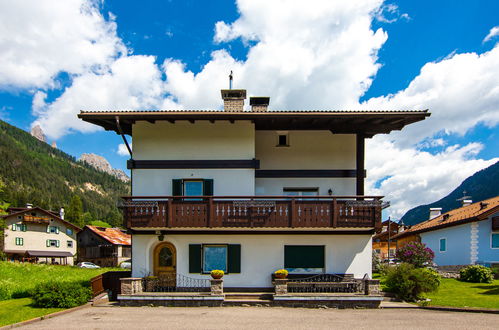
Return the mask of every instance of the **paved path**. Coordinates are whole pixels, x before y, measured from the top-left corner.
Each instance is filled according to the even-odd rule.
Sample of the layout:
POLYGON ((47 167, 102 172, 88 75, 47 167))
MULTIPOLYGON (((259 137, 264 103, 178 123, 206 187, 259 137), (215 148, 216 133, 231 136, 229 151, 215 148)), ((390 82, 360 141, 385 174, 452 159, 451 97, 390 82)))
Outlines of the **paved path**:
POLYGON ((415 309, 342 310, 330 309, 313 309, 270 307, 228 307, 218 308, 200 307, 196 308, 174 307, 90 307, 49 319, 27 325, 20 329, 118 329, 122 330, 131 329, 281 329, 405 329, 499 329, 499 315, 489 314, 449 312, 434 311, 415 309))

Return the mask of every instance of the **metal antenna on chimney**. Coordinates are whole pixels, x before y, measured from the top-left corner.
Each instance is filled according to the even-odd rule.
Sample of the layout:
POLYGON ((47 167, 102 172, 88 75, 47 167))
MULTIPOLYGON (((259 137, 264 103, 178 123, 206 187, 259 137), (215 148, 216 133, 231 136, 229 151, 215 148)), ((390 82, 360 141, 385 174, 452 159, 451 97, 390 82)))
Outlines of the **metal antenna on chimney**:
POLYGON ((233 77, 233 73, 231 69, 229 77, 229 89, 232 89, 233 77))

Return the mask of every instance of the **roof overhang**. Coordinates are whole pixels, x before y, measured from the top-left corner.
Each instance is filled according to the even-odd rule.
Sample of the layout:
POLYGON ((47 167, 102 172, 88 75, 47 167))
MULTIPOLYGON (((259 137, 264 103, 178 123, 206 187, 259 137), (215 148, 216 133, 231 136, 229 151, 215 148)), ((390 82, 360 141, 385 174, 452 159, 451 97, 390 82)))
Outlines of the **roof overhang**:
POLYGON ((120 127, 122 133, 132 135, 132 125, 140 121, 154 123, 158 121, 167 121, 171 123, 178 121, 188 121, 192 123, 196 121, 208 121, 212 123, 216 121, 228 121, 232 123, 236 121, 250 121, 254 123, 256 130, 329 130, 336 134, 362 134, 367 137, 371 137, 377 134, 387 134, 394 130, 400 130, 405 126, 423 120, 431 115, 428 110, 414 111, 278 111, 256 112, 247 111, 239 112, 212 111, 89 111, 81 111, 78 117, 85 121, 102 127, 106 130, 112 130, 120 135, 120 127))

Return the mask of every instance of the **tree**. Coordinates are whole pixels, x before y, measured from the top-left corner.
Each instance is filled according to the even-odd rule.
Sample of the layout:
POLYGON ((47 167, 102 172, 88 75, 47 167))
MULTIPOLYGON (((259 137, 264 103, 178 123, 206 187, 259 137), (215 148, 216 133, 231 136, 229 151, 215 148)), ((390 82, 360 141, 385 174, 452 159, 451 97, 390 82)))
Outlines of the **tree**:
POLYGON ((434 252, 423 243, 417 242, 411 242, 397 250, 396 257, 402 261, 411 264, 417 268, 421 268, 426 266, 431 265, 434 257, 434 252))
POLYGON ((79 196, 74 194, 67 209, 66 214, 66 218, 67 220, 80 228, 84 226, 83 215, 83 204, 79 196))

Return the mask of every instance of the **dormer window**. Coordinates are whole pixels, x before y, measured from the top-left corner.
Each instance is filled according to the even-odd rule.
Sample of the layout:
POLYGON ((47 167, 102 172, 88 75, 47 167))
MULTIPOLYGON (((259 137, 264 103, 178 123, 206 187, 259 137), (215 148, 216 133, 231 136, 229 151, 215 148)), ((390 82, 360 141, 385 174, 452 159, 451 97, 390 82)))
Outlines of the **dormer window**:
POLYGON ((289 147, 289 134, 287 133, 282 132, 278 132, 277 137, 277 147, 289 147))

